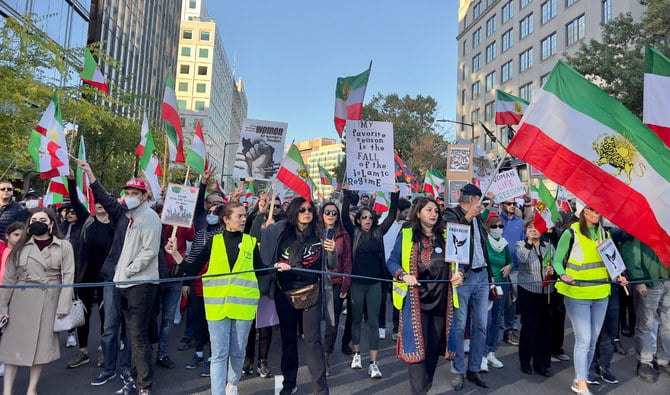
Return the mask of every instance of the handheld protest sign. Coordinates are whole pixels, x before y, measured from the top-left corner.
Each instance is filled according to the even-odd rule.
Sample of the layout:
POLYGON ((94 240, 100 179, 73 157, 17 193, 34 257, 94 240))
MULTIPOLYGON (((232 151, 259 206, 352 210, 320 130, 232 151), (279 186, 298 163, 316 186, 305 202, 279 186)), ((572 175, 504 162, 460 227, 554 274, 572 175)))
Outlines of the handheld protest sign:
POLYGON ((192 226, 199 188, 176 184, 171 183, 166 190, 166 195, 164 200, 164 204, 161 216, 161 223, 168 225, 190 228, 192 226))
POLYGON ((471 182, 473 169, 473 145, 461 145, 451 144, 448 146, 447 159, 447 164, 445 186, 445 200, 449 205, 457 204, 460 193, 460 189, 467 184, 471 182))
POLYGON ((599 253, 607 269, 609 275, 612 280, 618 278, 620 274, 624 272, 626 268, 623 260, 615 244, 611 238, 609 238, 606 240, 597 247, 599 253))
POLYGON ((389 122, 367 121, 356 121, 348 120, 346 126, 347 133, 346 138, 347 142, 346 149, 346 180, 351 190, 374 192, 383 191, 392 193, 395 189, 395 164, 393 146, 394 142, 393 135, 393 124, 389 122))
POLYGON ((471 236, 470 231, 470 226, 452 223, 447 223, 447 232, 446 247, 445 262, 455 262, 461 264, 470 264, 470 259, 469 255, 470 251, 471 236))
POLYGON ((277 174, 281 165, 288 125, 287 123, 249 119, 245 119, 242 125, 239 142, 236 154, 236 159, 232 175, 235 178, 249 178, 257 180, 272 181, 277 174))
POLYGON ((526 194, 526 191, 515 169, 511 169, 506 171, 495 174, 492 179, 490 190, 494 195, 495 203, 501 203, 509 199, 512 199, 526 194))

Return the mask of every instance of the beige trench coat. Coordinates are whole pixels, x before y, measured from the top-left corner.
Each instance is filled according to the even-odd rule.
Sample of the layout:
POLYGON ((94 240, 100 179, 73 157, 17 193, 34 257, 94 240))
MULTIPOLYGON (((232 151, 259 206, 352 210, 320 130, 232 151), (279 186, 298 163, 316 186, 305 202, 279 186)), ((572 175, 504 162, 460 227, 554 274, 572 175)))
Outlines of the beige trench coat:
MULTIPOLYGON (((41 289, 37 288, 21 289, 0 289, 0 314, 8 314, 9 318, 0 343, 0 360, 8 364, 23 366, 30 366, 47 363, 60 358, 60 348, 57 334, 53 330, 56 314, 67 314, 70 308, 73 292, 71 287, 61 289, 57 288, 41 289)), ((27 241, 17 258, 10 258, 7 262, 3 285, 40 284, 61 284, 61 268, 63 277, 62 284, 73 284, 75 267, 73 249, 69 241, 54 238, 51 244, 40 251, 32 238, 27 241)))

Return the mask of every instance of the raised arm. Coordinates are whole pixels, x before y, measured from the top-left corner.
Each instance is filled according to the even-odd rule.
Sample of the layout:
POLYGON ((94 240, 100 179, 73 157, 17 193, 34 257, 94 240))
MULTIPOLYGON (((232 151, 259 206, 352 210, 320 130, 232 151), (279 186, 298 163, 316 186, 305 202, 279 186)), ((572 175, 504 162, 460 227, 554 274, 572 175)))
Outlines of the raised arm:
POLYGON ((70 201, 73 208, 74 209, 78 219, 78 222, 82 223, 91 213, 87 210, 79 199, 79 194, 78 196, 77 189, 76 180, 72 178, 68 177, 68 190, 73 192, 70 192, 70 201))
POLYGON ((343 198, 341 218, 345 230, 349 233, 350 237, 353 237, 355 230, 355 226, 352 222, 349 214, 350 212, 349 206, 350 206, 352 192, 347 189, 343 189, 343 194, 344 194, 343 198))

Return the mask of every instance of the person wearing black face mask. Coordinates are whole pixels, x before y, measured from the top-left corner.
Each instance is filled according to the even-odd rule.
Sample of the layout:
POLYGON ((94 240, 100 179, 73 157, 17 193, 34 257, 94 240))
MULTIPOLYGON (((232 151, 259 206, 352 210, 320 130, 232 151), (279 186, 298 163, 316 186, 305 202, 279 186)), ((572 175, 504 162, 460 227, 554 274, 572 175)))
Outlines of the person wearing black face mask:
MULTIPOLYGON (((44 364, 60 358, 58 334, 54 332, 54 322, 56 317, 64 317, 69 313, 73 292, 71 287, 63 288, 37 288, 15 289, 4 288, 0 292, 0 319, 8 319, 0 344, 0 360, 5 362, 4 394, 11 394, 14 380, 19 366, 30 366, 30 381, 26 392, 34 395, 44 364)), ((40 208, 29 217, 25 232, 8 257, 5 274, 3 281, 3 285, 40 284, 45 285, 72 284, 74 280, 74 255, 72 245, 63 239, 56 225, 54 213, 40 208)))

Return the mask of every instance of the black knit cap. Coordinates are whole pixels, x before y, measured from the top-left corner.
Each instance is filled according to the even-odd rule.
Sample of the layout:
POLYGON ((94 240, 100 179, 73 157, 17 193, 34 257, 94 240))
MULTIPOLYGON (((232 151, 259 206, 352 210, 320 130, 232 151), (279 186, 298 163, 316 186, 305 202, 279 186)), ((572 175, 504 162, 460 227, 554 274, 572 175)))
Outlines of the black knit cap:
POLYGON ((460 191, 462 195, 478 196, 482 196, 482 191, 476 186, 472 184, 466 184, 460 191))

